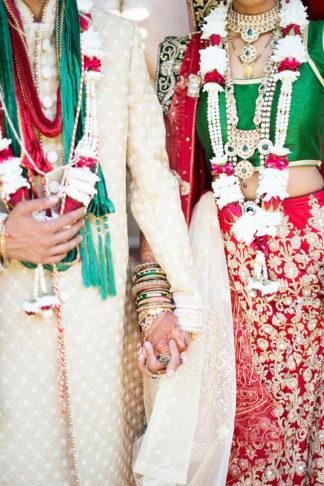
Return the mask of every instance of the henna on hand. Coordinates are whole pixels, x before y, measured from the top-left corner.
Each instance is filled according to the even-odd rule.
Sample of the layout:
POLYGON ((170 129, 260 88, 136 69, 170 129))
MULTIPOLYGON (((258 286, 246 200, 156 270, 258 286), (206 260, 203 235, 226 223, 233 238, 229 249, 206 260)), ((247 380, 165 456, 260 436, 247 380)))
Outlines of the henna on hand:
POLYGON ((156 319, 148 333, 148 340, 152 345, 156 354, 162 354, 160 355, 170 354, 169 349, 169 342, 172 338, 174 340, 180 353, 187 349, 190 341, 185 333, 181 329, 177 317, 169 311, 168 313, 164 313, 156 319))

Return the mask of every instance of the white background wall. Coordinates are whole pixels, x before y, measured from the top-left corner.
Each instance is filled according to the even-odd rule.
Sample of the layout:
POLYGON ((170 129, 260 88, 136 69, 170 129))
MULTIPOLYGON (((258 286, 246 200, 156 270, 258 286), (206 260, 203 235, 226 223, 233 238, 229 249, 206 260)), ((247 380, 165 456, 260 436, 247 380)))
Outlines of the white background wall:
MULTIPOLYGON (((186 0, 124 0, 124 7, 125 17, 132 8, 135 15, 137 8, 140 15, 141 9, 145 9, 149 15, 146 19, 138 22, 138 25, 148 33, 143 40, 145 48, 145 53, 148 66, 152 78, 155 78, 155 73, 158 44, 168 35, 182 35, 188 33, 190 29, 189 25, 188 12, 186 4, 186 0)), ((113 10, 118 9, 120 2, 119 0, 95 0, 96 5, 107 10, 113 10)))

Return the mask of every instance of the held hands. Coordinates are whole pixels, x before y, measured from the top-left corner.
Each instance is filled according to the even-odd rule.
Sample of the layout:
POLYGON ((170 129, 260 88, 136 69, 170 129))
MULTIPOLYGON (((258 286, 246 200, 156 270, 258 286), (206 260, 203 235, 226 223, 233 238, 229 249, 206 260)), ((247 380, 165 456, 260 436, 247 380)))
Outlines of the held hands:
POLYGON ((165 372, 168 378, 172 378, 178 368, 184 360, 184 352, 188 349, 190 342, 190 335, 182 331, 177 318, 174 314, 168 312, 160 315, 154 322, 148 333, 147 339, 144 344, 138 343, 137 350, 138 368, 145 374, 151 377, 157 374, 161 374, 165 372), (160 355, 162 357, 166 356, 171 359, 167 364, 159 359, 160 355))
POLYGON ((54 207, 58 202, 58 198, 54 197, 47 197, 18 203, 9 214, 6 220, 5 227, 6 232, 9 236, 6 241, 6 247, 9 258, 21 261, 28 261, 35 264, 44 264, 57 263, 64 259, 69 251, 76 247, 82 240, 82 236, 77 234, 84 224, 85 208, 81 208, 52 220, 48 221, 41 221, 34 218, 32 213, 36 211, 43 211, 54 207))

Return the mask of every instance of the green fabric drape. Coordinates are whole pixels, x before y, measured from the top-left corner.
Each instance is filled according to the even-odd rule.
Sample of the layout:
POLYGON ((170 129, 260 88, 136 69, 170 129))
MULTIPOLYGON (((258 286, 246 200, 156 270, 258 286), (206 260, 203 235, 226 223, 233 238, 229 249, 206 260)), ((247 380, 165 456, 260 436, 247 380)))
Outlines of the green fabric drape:
MULTIPOLYGON (((14 86, 13 65, 13 59, 9 26, 6 9, 2 0, 0 3, 0 31, 1 35, 0 56, 0 80, 2 92, 5 100, 6 106, 12 122, 18 134, 19 133, 17 111, 17 105, 14 86)), ((3 117, 5 135, 13 141, 11 145, 13 152, 16 156, 20 156, 21 151, 20 146, 16 138, 6 117, 3 117)))

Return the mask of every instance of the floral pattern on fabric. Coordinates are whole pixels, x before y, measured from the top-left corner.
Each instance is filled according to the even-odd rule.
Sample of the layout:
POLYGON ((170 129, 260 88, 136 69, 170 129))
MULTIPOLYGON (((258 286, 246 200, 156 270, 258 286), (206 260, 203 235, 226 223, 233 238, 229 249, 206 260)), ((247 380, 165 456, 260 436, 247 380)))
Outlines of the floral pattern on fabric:
MULTIPOLYGON (((324 475, 323 385, 324 343, 323 320, 324 256, 324 191, 316 194, 284 201, 284 216, 276 237, 268 239, 268 265, 271 278, 280 282, 279 292, 274 296, 252 296, 247 289, 247 282, 253 269, 255 251, 236 241, 229 231, 229 225, 224 218, 224 212, 219 215, 224 238, 229 271, 235 287, 235 291, 243 313, 251 347, 253 363, 262 383, 277 405, 273 410, 284 435, 284 450, 277 458, 257 466, 254 456, 261 445, 253 442, 241 450, 240 438, 235 432, 233 441, 230 473, 237 477, 236 481, 230 483, 236 486, 252 486, 271 485, 284 486, 307 485, 318 486, 323 483, 324 475)), ((238 381, 245 368, 237 368, 238 381)), ((263 446, 268 446, 265 440, 263 446)))

